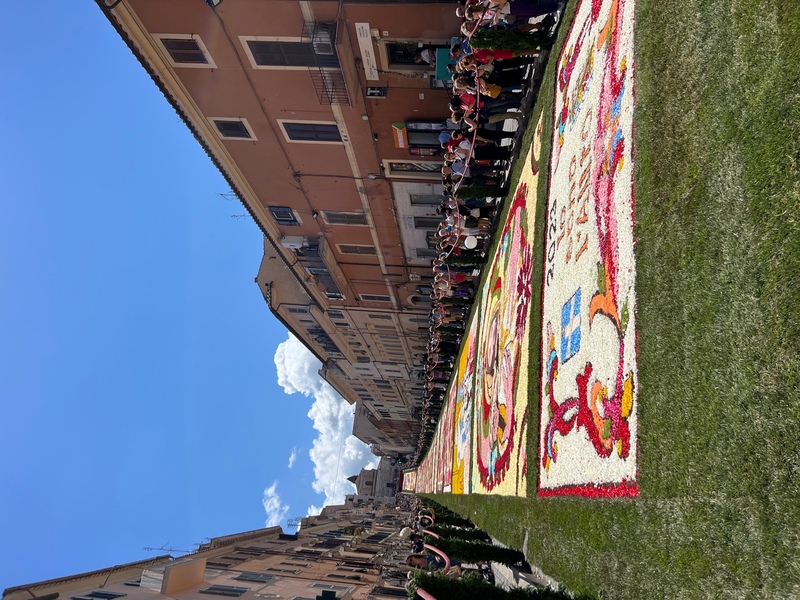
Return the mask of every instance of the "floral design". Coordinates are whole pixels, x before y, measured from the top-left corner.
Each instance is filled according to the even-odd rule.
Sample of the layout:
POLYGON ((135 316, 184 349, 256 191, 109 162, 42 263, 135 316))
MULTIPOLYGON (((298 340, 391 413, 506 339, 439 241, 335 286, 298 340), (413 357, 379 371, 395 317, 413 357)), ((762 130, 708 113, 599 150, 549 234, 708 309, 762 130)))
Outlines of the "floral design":
POLYGON ((475 423, 476 463, 480 486, 489 492, 503 481, 512 462, 518 441, 521 416, 516 405, 515 391, 521 359, 521 341, 527 336, 531 291, 532 262, 527 220, 527 186, 523 183, 518 188, 500 239, 500 245, 484 289, 476 382, 477 397, 475 423))
POLYGON ((539 495, 576 494, 591 496, 637 495, 637 458, 634 450, 637 432, 636 399, 638 394, 635 343, 635 262, 633 250, 632 133, 633 96, 633 0, 584 0, 579 7, 561 59, 555 103, 554 151, 550 166, 551 184, 548 202, 547 247, 543 296, 539 495), (581 289, 592 295, 588 302, 580 303, 581 289), (600 85, 591 84, 596 75, 600 85))
POLYGON ((530 342, 529 330, 532 271, 531 232, 533 228, 541 146, 543 114, 539 114, 534 140, 502 232, 498 249, 490 262, 489 274, 457 364, 456 386, 451 389, 429 452, 415 470, 406 472, 404 489, 420 492, 447 491, 448 471, 443 462, 450 464, 450 492, 457 494, 475 493, 524 496, 527 492, 526 430, 528 403, 528 365, 530 342))
POLYGON ((455 379, 457 383, 455 404, 452 479, 452 494, 465 494, 470 492, 472 453, 472 427, 474 399, 474 382, 477 344, 477 325, 470 328, 461 354, 459 358, 458 371, 455 379))

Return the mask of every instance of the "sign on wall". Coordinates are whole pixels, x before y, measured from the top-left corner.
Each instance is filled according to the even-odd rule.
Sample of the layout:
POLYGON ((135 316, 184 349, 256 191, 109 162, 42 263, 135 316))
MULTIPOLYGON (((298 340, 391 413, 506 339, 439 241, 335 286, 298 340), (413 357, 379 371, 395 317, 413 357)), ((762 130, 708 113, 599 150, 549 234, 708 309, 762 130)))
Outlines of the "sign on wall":
POLYGON ((377 63, 371 35, 369 23, 355 23, 358 44, 367 81, 377 81, 379 78, 377 63))

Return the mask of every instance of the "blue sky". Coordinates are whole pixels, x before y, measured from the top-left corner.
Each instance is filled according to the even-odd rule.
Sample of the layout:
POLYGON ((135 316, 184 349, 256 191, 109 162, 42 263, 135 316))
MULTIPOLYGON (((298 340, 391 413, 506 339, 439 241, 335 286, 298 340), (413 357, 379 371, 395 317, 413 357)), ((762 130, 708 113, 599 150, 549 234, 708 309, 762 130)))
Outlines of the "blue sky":
POLYGON ((166 545, 186 551, 207 537, 263 527, 266 520, 300 516, 347 491, 321 457, 344 448, 344 458, 335 462, 340 481, 368 459, 364 446, 349 437, 348 407, 316 378, 314 361, 270 314, 253 280, 261 258, 262 238, 253 221, 230 217, 244 212, 238 201, 224 198, 228 186, 93 2, 9 3, 0 26, 0 47, 7 58, 0 98, 2 194, 0 198, 0 487, 0 589, 153 556, 142 548, 166 545), (308 454, 316 442, 315 462, 308 454))

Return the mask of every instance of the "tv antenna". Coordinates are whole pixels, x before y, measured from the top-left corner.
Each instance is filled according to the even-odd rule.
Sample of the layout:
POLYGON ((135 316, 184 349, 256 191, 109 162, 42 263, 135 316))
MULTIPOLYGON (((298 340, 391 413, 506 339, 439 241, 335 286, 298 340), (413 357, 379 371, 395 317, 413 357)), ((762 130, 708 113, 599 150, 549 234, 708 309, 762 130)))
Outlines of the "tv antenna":
POLYGON ((300 528, 302 519, 303 517, 298 516, 288 520, 287 522, 287 526, 296 530, 300 528))
POLYGON ((173 546, 169 545, 169 541, 160 547, 144 547, 143 550, 150 552, 156 551, 170 554, 173 553, 180 553, 187 554, 193 552, 193 550, 186 550, 178 549, 173 546))

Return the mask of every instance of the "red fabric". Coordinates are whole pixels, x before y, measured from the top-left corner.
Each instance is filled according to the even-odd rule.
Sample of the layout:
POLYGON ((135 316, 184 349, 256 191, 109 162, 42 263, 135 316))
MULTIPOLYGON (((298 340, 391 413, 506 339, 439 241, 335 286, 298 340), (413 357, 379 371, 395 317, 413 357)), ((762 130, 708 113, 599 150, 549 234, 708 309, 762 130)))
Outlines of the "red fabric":
POLYGON ((472 52, 471 56, 473 56, 477 62, 484 64, 488 62, 493 58, 497 60, 501 60, 510 59, 514 57, 513 51, 509 50, 497 49, 493 50, 487 49, 479 49, 472 52))
MULTIPOLYGON (((465 111, 471 111, 474 107, 476 103, 476 99, 474 95, 468 92, 463 92, 459 97, 460 100, 465 111)), ((482 101, 479 107, 483 107, 484 103, 482 101)))

